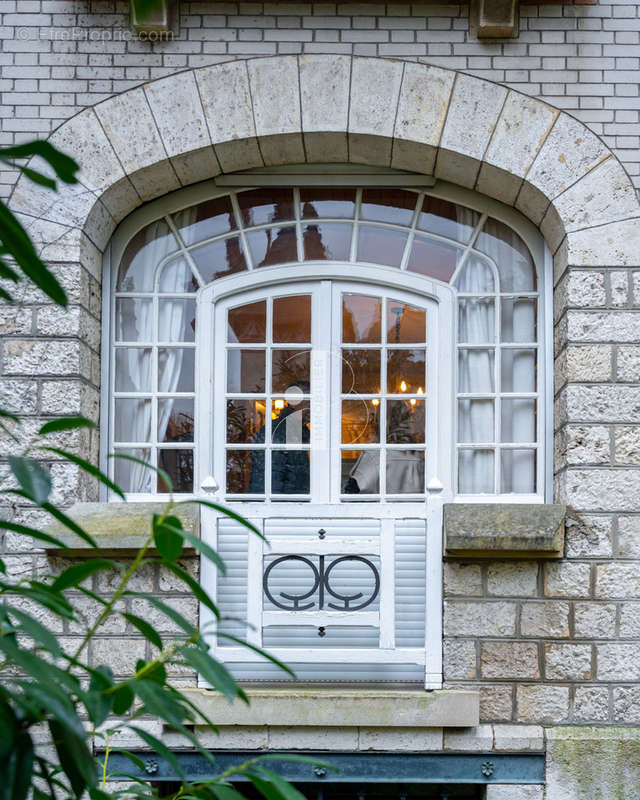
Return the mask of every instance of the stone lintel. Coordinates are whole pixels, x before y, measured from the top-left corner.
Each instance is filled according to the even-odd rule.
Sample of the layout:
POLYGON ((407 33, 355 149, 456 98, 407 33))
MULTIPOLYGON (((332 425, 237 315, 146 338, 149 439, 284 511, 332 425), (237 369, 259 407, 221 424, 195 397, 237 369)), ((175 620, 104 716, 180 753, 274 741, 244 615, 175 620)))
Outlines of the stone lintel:
POLYGON ((388 690, 364 689, 273 688, 247 690, 250 706, 236 702, 231 704, 219 693, 204 689, 185 690, 191 701, 219 726, 231 726, 368 727, 470 727, 479 725, 479 692, 467 690, 388 690))
POLYGON ((519 0, 471 0, 470 9, 470 34, 479 38, 516 38, 519 33, 519 0))
POLYGON ((452 556, 496 558, 515 557, 522 558, 559 557, 563 555, 566 506, 559 504, 444 504, 444 533, 446 554, 452 556))
MULTIPOLYGON (((161 514, 167 506, 161 502, 131 502, 127 503, 115 502, 81 502, 74 505, 66 512, 69 517, 94 538, 99 548, 100 555, 110 554, 123 555, 137 551, 149 536, 153 514, 161 514)), ((58 555, 95 556, 97 551, 57 521, 45 528, 47 533, 64 543, 68 549, 63 549, 53 544, 42 545, 49 553, 58 555)), ((180 519, 185 530, 199 536, 199 507, 195 504, 175 506, 171 513, 180 519)), ((185 545, 184 552, 194 552, 192 547, 185 545)), ((154 547, 149 552, 154 553, 154 547)))
POLYGON ((169 34, 173 27, 173 10, 174 2, 170 0, 136 0, 130 0, 130 12, 131 26, 135 33, 144 35, 153 34, 169 34))

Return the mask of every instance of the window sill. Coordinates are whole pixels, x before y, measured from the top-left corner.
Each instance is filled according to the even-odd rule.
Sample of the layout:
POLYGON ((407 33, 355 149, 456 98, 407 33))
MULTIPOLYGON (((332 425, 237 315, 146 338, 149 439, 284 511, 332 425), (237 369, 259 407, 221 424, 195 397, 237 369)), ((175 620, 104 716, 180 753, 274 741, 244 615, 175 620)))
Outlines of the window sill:
POLYGON ((566 506, 561 504, 519 504, 456 503, 444 505, 443 518, 445 555, 456 557, 492 558, 519 558, 562 557, 564 548, 564 533, 566 506))
MULTIPOLYGON (((101 555, 126 555, 135 553, 144 543, 150 534, 153 515, 164 512, 167 504, 160 502, 137 502, 133 503, 107 502, 83 503, 76 504, 68 510, 67 515, 93 537, 97 544, 101 555)), ((46 532, 66 545, 70 549, 64 550, 53 544, 44 544, 44 549, 53 555, 94 556, 97 551, 60 523, 56 522, 46 527, 46 532)), ((178 506, 171 512, 180 519, 185 530, 195 535, 199 535, 199 507, 195 504, 178 506)), ((182 551, 189 554, 196 551, 186 543, 182 551)), ((153 545, 149 550, 152 555, 155 551, 153 545)))
POLYGON ((466 727, 479 725, 479 692, 467 690, 422 690, 307 688, 287 688, 246 690, 251 704, 230 703, 220 694, 207 689, 187 690, 190 699, 205 715, 221 726, 369 727, 466 727))

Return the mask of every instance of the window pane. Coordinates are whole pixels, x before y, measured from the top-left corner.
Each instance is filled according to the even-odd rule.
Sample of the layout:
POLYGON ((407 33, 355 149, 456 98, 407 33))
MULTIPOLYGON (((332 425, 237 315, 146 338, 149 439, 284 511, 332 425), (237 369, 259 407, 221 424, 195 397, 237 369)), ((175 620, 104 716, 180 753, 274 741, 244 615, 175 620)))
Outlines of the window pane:
POLYGON ((238 443, 264 442, 265 408, 265 400, 262 398, 257 400, 237 399, 227 401, 226 438, 227 442, 238 443), (263 438, 259 437, 260 432, 263 438))
POLYGON ((158 279, 158 291, 161 293, 189 293, 197 291, 198 284, 193 275, 190 268, 181 256, 180 257, 169 262, 163 267, 158 279))
POLYGON ((237 195, 238 201, 240 207, 243 224, 247 227, 273 222, 294 220, 293 195, 291 189, 268 188, 242 192, 237 195))
POLYGON ((493 343, 495 339, 495 304, 493 298, 459 298, 458 303, 458 341, 462 343, 477 344, 493 343))
POLYGON ((158 402, 158 441, 171 442, 193 442, 194 436, 194 400, 185 398, 160 398, 158 402))
POLYGON ((231 393, 261 393, 265 391, 265 350, 243 350, 235 349, 228 352, 227 361, 227 391, 231 393))
POLYGON ((536 392, 537 356, 536 351, 530 350, 503 349, 501 355, 501 391, 506 392, 536 392))
POLYGON ((456 240, 464 243, 468 242, 480 216, 477 212, 435 197, 425 196, 423 200, 421 212, 418 218, 417 227, 422 230, 456 240))
POLYGON ((426 314, 424 310, 394 300, 390 298, 387 302, 387 343, 422 343, 426 341, 426 314))
POLYGON ((304 259, 309 260, 349 260, 352 232, 352 226, 344 224, 319 222, 319 223, 304 225, 303 233, 304 259))
POLYGON ((132 238, 124 251, 118 271, 117 291, 153 291, 153 278, 156 267, 163 258, 179 247, 165 220, 158 220, 145 227, 132 238))
POLYGON ((536 491, 536 450, 518 450, 504 449, 501 454, 501 491, 505 493, 532 493, 536 491))
POLYGON ((116 348, 115 353, 115 391, 124 392, 152 392, 152 374, 151 349, 133 348, 116 348))
POLYGON ((196 301, 191 299, 159 299, 158 306, 158 341, 179 342, 195 342, 196 309, 196 301))
POLYGON ((271 431, 271 441, 276 444, 296 444, 309 443, 310 404, 308 399, 298 399, 291 404, 282 398, 275 398, 273 404, 271 431))
POLYGON ((153 309, 151 299, 135 298, 121 298, 116 300, 116 341, 132 341, 148 342, 153 339, 153 309))
POLYGON ((419 194, 399 189, 388 188, 386 189, 364 189, 362 195, 361 218, 367 220, 376 221, 406 225, 410 225, 418 196, 419 194))
POLYGON ((407 239, 407 233, 400 231, 365 225, 361 225, 359 229, 357 256, 358 261, 394 267, 399 267, 402 259, 407 239))
POLYGON ((115 442, 149 442, 151 433, 151 401, 139 399, 115 399, 114 438, 115 442))
POLYGON ((465 263, 456 279, 455 284, 458 291, 462 293, 479 294, 492 293, 496 291, 494 280, 494 273, 489 263, 483 258, 477 254, 471 253, 465 263))
POLYGON ((348 444, 359 444, 379 442, 379 421, 380 399, 370 400, 344 400, 342 404, 342 419, 341 423, 342 437, 342 442, 348 444))
MULTIPOLYGON (((152 488, 154 472, 143 465, 124 458, 114 458, 114 481, 124 492, 151 492, 152 488)), ((113 452, 117 455, 122 455, 135 458, 150 464, 150 449, 117 449, 113 452)))
POLYGON ((208 238, 229 232, 237 228, 229 196, 218 197, 183 210, 173 215, 174 220, 181 236, 187 246, 191 245, 208 238))
POLYGON ((494 442, 494 400, 480 399, 459 399, 458 404, 458 441, 471 443, 478 442, 494 442))
POLYGON ((285 393, 289 390, 295 388, 298 393, 308 394, 310 390, 310 350, 274 350, 272 352, 272 392, 285 393))
POLYGON ((205 283, 209 283, 215 279, 246 270, 247 268, 239 237, 228 237, 228 238, 215 241, 189 251, 205 283))
POLYGON ((519 235, 505 224, 494 219, 488 219, 478 237, 475 247, 492 258, 496 264, 500 275, 501 291, 505 292, 518 291, 536 291, 536 277, 532 259, 529 250, 519 235))
POLYGON ((300 189, 301 210, 303 219, 328 218, 352 219, 354 215, 355 203, 355 189, 349 189, 309 187, 300 189))
POLYGON ((341 454, 342 458, 342 494, 378 494, 380 490, 379 485, 379 466, 380 450, 374 449, 362 451, 343 450, 341 454))
POLYGON ((536 312, 537 304, 535 299, 529 298, 502 298, 501 303, 501 337, 503 342, 536 342, 536 312))
POLYGON ((310 490, 310 453, 306 450, 273 450, 271 456, 271 494, 308 494, 310 490))
POLYGON ((279 228, 269 228, 264 230, 249 232, 246 236, 254 268, 296 262, 298 261, 297 254, 296 230, 294 226, 279 228))
MULTIPOLYGON (((158 466, 166 472, 171 480, 174 492, 183 493, 189 493, 193 491, 193 450, 181 449, 164 449, 158 451, 158 466)), ((157 492, 166 492, 171 491, 159 474, 157 477, 157 492)))
POLYGON ((226 457, 226 491, 230 494, 243 494, 247 493, 264 494, 264 476, 265 450, 227 450, 226 457))
POLYGON ((425 402, 414 398, 409 400, 387 400, 387 443, 393 444, 412 443, 425 443, 425 402))
POLYGON ((266 302, 263 300, 234 308, 228 310, 228 318, 227 341, 233 343, 261 343, 266 341, 266 302))
POLYGON ((346 343, 379 343, 381 339, 381 300, 378 298, 352 294, 344 294, 342 301, 342 340, 346 343))
POLYGON ((167 393, 182 392, 194 392, 195 348, 158 348, 158 391, 167 393))
POLYGON ((378 394, 380 390, 380 352, 376 350, 366 350, 342 349, 342 393, 365 393, 378 394))
POLYGON ((414 240, 407 266, 407 270, 448 282, 455 270, 462 251, 452 245, 416 236, 414 240))
POLYGON ((425 386, 425 349, 394 349, 387 352, 387 392, 392 393, 423 393, 425 386))
POLYGON ((299 295, 287 297, 275 298, 273 302, 273 341, 277 343, 311 343, 311 295, 299 295))
POLYGON ((511 443, 531 443, 536 441, 536 401, 531 399, 511 399, 503 398, 501 404, 501 441, 511 443))
POLYGON ((460 450, 458 454, 458 489, 460 493, 465 494, 494 493, 494 450, 460 450))
POLYGON ((423 493, 425 489, 424 474, 424 450, 388 450, 386 454, 386 490, 388 494, 406 494, 423 493))
MULTIPOLYGON (((495 354, 493 349, 460 349, 458 353, 458 391, 464 393, 493 393, 495 389, 495 354)), ((504 387, 503 382, 503 391, 510 391, 504 387)))

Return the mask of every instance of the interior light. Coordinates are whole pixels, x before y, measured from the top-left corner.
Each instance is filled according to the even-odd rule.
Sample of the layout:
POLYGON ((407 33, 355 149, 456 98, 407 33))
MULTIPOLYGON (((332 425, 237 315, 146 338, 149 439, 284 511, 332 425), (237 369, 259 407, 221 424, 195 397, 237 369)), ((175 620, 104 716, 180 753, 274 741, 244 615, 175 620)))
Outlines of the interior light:
POLYGON ((373 398, 372 401, 371 400, 373 406, 377 406, 380 404, 380 400, 377 398, 373 398))
POLYGON ((274 402, 274 407, 279 410, 283 409, 285 405, 285 403, 284 399, 276 399, 274 402))
POLYGON ((415 406, 417 401, 416 400, 415 398, 411 398, 410 400, 410 404, 413 406, 415 406))
POLYGON ((406 392, 407 390, 407 384, 405 380, 402 380, 400 384, 400 389, 402 392, 406 392))
POLYGON ((424 394, 423 389, 422 387, 418 387, 417 393, 418 395, 422 395, 424 394))

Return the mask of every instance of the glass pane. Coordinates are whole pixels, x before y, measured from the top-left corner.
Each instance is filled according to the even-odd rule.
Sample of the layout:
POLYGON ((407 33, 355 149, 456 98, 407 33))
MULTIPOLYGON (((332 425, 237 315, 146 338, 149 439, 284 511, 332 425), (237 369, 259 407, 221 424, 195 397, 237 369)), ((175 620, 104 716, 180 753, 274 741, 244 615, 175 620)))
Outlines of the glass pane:
POLYGON ((349 259, 352 231, 352 225, 320 222, 322 223, 304 225, 303 233, 304 259, 309 260, 338 260, 345 261, 349 259))
POLYGON ((273 450, 271 456, 271 494, 308 494, 310 490, 310 453, 306 450, 273 450))
POLYGON ((495 389, 495 353, 493 349, 459 349, 458 354, 458 391, 462 393, 493 393, 495 389))
MULTIPOLYGON (((155 472, 141 464, 136 463, 123 458, 114 458, 114 479, 116 483, 124 492, 152 492, 153 479, 155 472)), ((150 449, 115 449, 114 454, 129 456, 150 464, 150 449)))
POLYGON ((387 392, 392 393, 414 393, 423 394, 425 386, 425 349, 419 349, 407 350, 403 349, 395 349, 387 351, 387 392))
POLYGON ((496 264, 499 272, 502 292, 521 291, 536 291, 536 276, 530 252, 520 236, 505 224, 494 219, 488 219, 478 237, 475 247, 492 258, 496 264))
POLYGON ((205 283, 209 283, 215 279, 246 270, 247 266, 239 237, 228 237, 228 238, 215 241, 189 251, 205 283))
POLYGON ((379 422, 380 400, 375 398, 371 400, 343 400, 342 407, 341 430, 342 430, 341 441, 348 444, 357 444, 379 442, 379 422))
POLYGON ((341 450, 341 459, 342 494, 378 494, 380 490, 379 485, 379 465, 380 451, 376 449, 361 451, 341 450))
POLYGON ((366 220, 393 223, 401 225, 410 225, 418 196, 419 194, 399 189, 387 188, 385 189, 364 189, 362 195, 361 218, 366 220))
POLYGON ((227 359, 227 391, 231 393, 263 393, 265 389, 265 350, 247 350, 233 349, 228 352, 227 359))
POLYGON ((114 441, 119 442, 149 442, 151 433, 151 416, 152 412, 150 400, 134 399, 115 399, 114 429, 114 441))
POLYGON ((310 350, 272 350, 272 393, 286 393, 292 389, 296 389, 295 394, 308 394, 310 390, 310 350))
POLYGON ((269 228, 264 230, 249 232, 246 236, 254 268, 289 263, 298 261, 297 252, 296 230, 294 226, 279 228, 269 228))
POLYGON ((424 450, 387 450, 386 457, 386 490, 388 494, 408 494, 423 493, 425 489, 424 472, 424 450))
POLYGON ((536 341, 536 312, 537 304, 535 299, 529 298, 502 298, 501 303, 501 338, 503 342, 523 342, 532 343, 536 341))
POLYGON ((157 264, 170 253, 177 249, 178 245, 166 222, 162 220, 158 220, 145 227, 134 236, 126 247, 121 260, 118 272, 117 291, 153 291, 153 277, 157 264))
POLYGON ((378 394, 380 390, 380 352, 376 350, 368 350, 342 349, 342 393, 365 393, 378 394))
POLYGON ((194 400, 185 398, 160 398, 158 402, 158 442, 194 442, 194 400))
POLYGON ((349 189, 309 187, 300 189, 300 198, 302 219, 327 218, 352 219, 354 215, 355 203, 355 189, 349 189))
POLYGON ((181 342, 195 342, 196 308, 195 299, 159 299, 158 306, 158 341, 181 342))
POLYGON ((184 242, 188 246, 198 242, 236 229, 236 222, 229 196, 218 197, 183 210, 173 215, 174 221, 184 242))
POLYGON ((534 493, 536 489, 536 450, 508 450, 504 449, 501 454, 501 492, 506 493, 534 493))
POLYGON ((288 297, 275 298, 273 302, 273 341, 277 343, 311 343, 311 298, 308 294, 288 297))
POLYGON ((158 279, 158 291, 161 293, 191 293, 197 291, 198 284, 192 273, 190 268, 182 257, 180 257, 169 262, 163 267, 158 279))
POLYGON ((264 494, 264 476, 265 450, 227 450, 226 457, 226 480, 227 494, 243 494, 247 493, 258 494, 264 494))
POLYGON ((126 341, 131 342, 135 341, 148 342, 153 339, 153 309, 151 299, 133 298, 121 298, 116 300, 116 341, 126 341))
POLYGON ((359 229, 357 256, 358 261, 394 267, 399 267, 401 262, 407 239, 406 232, 365 225, 361 225, 359 229))
POLYGON ((381 339, 381 300, 378 298, 352 294, 344 294, 342 301, 342 340, 346 343, 379 343, 381 339))
POLYGON ((456 279, 455 284, 459 292, 464 293, 478 294, 491 293, 496 291, 493 271, 489 263, 483 258, 477 254, 471 253, 461 270, 456 279))
POLYGON ((436 197, 424 196, 421 211, 418 218, 417 227, 422 230, 450 238, 463 243, 467 243, 471 237, 473 231, 479 220, 480 215, 475 211, 436 197))
POLYGON ((414 240, 407 266, 408 270, 446 282, 449 281, 455 270, 462 251, 454 246, 440 242, 416 236, 414 240))
POLYGON ((511 399, 503 398, 501 404, 501 441, 511 443, 532 443, 536 441, 536 401, 531 399, 511 399))
POLYGON ((243 224, 247 227, 273 222, 294 220, 293 194, 291 189, 283 189, 269 188, 242 192, 237 195, 238 201, 240 207, 243 224))
POLYGON ((195 367, 195 348, 158 348, 158 391, 167 393, 182 392, 193 392, 195 387, 194 381, 195 367))
POLYGON ((308 399, 296 398, 293 403, 289 403, 282 397, 274 399, 273 404, 271 428, 271 439, 274 444, 296 444, 309 443, 310 402, 308 399))
POLYGON ((458 441, 471 443, 480 442, 494 442, 494 400, 482 399, 458 399, 458 441))
POLYGON ((536 392, 537 356, 536 351, 530 350, 503 349, 501 353, 501 392, 536 392))
POLYGON ((458 491, 463 494, 494 493, 494 450, 460 450, 458 454, 458 491))
POLYGON ((463 343, 478 344, 493 343, 495 339, 495 304, 493 298, 459 298, 458 303, 458 341, 463 343))
POLYGON ((423 400, 414 398, 407 400, 387 400, 387 443, 394 444, 410 443, 412 444, 425 443, 425 404, 423 400))
POLYGON ((424 343, 426 339, 426 314, 424 310, 412 306, 389 298, 387 302, 387 342, 396 344, 403 343, 424 343))
POLYGON ((227 401, 226 438, 227 442, 234 443, 250 443, 254 441, 264 441, 265 411, 265 400, 262 398, 257 400, 237 399, 227 401), (262 439, 258 436, 262 431, 262 439))
POLYGON ((152 392, 152 372, 151 349, 133 348, 116 348, 115 353, 115 392, 152 392))
POLYGON ((233 343, 263 343, 266 339, 266 302, 263 300, 229 309, 228 318, 227 341, 233 343))
MULTIPOLYGON (((189 493, 193 491, 193 450, 181 449, 162 449, 158 451, 158 466, 166 472, 171 480, 174 493, 189 493)), ((157 492, 168 492, 170 489, 166 485, 162 478, 159 474, 157 477, 157 492)))

